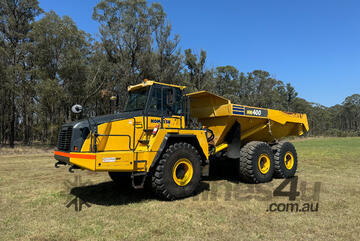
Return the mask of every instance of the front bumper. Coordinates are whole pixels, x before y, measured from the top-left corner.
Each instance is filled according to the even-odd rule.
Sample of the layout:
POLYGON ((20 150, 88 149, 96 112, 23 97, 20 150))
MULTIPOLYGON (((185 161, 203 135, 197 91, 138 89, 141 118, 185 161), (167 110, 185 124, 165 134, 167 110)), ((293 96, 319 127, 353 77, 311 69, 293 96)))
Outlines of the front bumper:
POLYGON ((75 165, 89 170, 95 171, 95 166, 96 156, 95 154, 85 153, 87 154, 68 152, 58 151, 54 151, 54 157, 56 160, 64 162, 71 165, 75 165))
MULTIPOLYGON (((139 163, 135 165, 134 160, 146 160, 153 159, 156 153, 157 152, 150 152, 136 153, 136 159, 133 151, 111 151, 107 152, 87 153, 56 151, 54 151, 54 158, 59 161, 72 165, 77 166, 83 169, 87 169, 93 171, 120 171, 124 172, 143 171, 147 170, 145 162, 139 163)), ((150 165, 151 163, 147 164, 150 165)))

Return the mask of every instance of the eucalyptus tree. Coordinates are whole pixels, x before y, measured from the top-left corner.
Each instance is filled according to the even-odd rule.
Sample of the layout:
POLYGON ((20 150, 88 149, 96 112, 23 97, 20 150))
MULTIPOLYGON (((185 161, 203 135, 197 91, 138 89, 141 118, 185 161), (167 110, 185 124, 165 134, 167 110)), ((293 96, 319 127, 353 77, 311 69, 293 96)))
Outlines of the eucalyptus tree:
POLYGON ((193 91, 208 90, 215 91, 215 83, 213 75, 213 71, 206 69, 206 59, 207 55, 206 51, 202 50, 201 51, 199 56, 193 53, 191 49, 185 49, 185 58, 184 62, 186 67, 184 71, 184 78, 185 84, 189 85, 189 89, 193 91))
POLYGON ((340 128, 347 130, 353 131, 359 133, 360 133, 360 94, 353 94, 353 95, 346 97, 342 104, 343 107, 340 113, 341 118, 344 120, 341 127, 340 128))
POLYGON ((215 78, 216 84, 215 86, 217 94, 224 97, 228 98, 235 103, 239 103, 240 101, 240 93, 238 93, 240 88, 240 80, 239 71, 233 66, 228 65, 226 66, 222 66, 216 67, 215 78))
POLYGON ((16 136, 16 131, 18 120, 21 120, 23 132, 22 138, 26 144, 29 142, 29 133, 27 128, 31 126, 28 120, 32 118, 27 114, 31 112, 27 108, 33 104, 33 80, 29 72, 29 66, 26 62, 27 52, 27 48, 30 41, 29 34, 32 28, 32 24, 37 16, 42 12, 37 0, 0 0, 0 52, 5 58, 5 74, 2 78, 3 95, 6 102, 2 102, 3 105, 9 104, 9 108, 5 108, 5 115, 8 116, 8 127, 10 130, 8 134, 10 146, 13 147, 16 136))
POLYGON ((29 58, 33 64, 33 73, 37 82, 37 96, 39 116, 41 122, 45 127, 41 136, 46 140, 49 139, 51 143, 55 143, 58 126, 63 122, 71 119, 70 107, 74 104, 83 102, 87 95, 87 90, 95 86, 89 86, 90 81, 89 70, 90 58, 92 54, 90 36, 83 31, 79 30, 70 17, 66 16, 61 18, 55 12, 50 11, 42 18, 33 24, 33 29, 30 35, 33 41, 30 48, 30 54, 29 58))
MULTIPOLYGON (((93 19, 100 23, 100 28, 101 42, 112 70, 113 75, 111 85, 107 86, 108 90, 119 93, 125 92, 128 85, 134 84, 145 78, 168 82, 174 79, 179 72, 181 65, 181 56, 178 47, 179 39, 178 35, 171 39, 171 26, 166 19, 166 15, 162 7, 159 3, 152 3, 149 7, 145 0, 103 0, 94 8, 93 19)), ((124 103, 125 99, 123 95, 120 95, 121 98, 120 103, 124 103)))
POLYGON ((176 34, 172 40, 171 37, 171 30, 172 28, 170 22, 162 22, 158 27, 155 32, 155 36, 156 44, 157 48, 154 55, 155 59, 154 63, 152 66, 154 74, 154 79, 163 82, 174 83, 178 83, 182 81, 180 73, 183 68, 183 56, 181 55, 181 51, 178 46, 180 41, 180 36, 176 34))

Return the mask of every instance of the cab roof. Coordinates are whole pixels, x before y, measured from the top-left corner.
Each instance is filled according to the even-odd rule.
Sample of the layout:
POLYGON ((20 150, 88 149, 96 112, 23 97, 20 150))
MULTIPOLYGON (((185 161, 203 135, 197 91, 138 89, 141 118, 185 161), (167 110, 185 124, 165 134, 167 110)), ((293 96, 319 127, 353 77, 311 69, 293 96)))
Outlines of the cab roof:
POLYGON ((169 84, 159 82, 151 81, 146 79, 141 83, 136 85, 132 85, 128 87, 128 91, 133 91, 144 87, 151 86, 155 84, 166 86, 168 86, 178 88, 182 90, 186 88, 186 86, 181 86, 177 85, 169 84))

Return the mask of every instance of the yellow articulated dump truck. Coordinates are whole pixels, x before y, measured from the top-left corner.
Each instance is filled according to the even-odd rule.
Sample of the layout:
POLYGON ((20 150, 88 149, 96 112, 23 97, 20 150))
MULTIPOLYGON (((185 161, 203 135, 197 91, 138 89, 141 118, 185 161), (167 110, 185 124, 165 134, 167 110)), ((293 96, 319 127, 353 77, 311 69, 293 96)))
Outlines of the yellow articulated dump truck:
MULTIPOLYGON (((210 159, 220 156, 237 160, 239 177, 247 182, 254 183, 268 182, 274 177, 288 178, 294 176, 297 166, 297 154, 293 145, 289 142, 279 141, 282 137, 303 135, 309 129, 306 114, 290 113, 276 110, 233 104, 229 100, 205 91, 184 94, 185 86, 172 85, 145 80, 142 83, 128 87, 129 96, 123 112, 104 116, 90 117, 85 120, 64 124, 59 133, 57 149, 54 153, 54 157, 58 162, 54 166, 65 165, 70 165, 69 171, 73 172, 73 169, 83 169, 108 172, 112 180, 120 185, 131 185, 135 188, 143 188, 145 183, 149 183, 156 194, 163 199, 172 200, 189 196, 194 193, 199 184, 203 171, 207 169, 210 159)), ((80 112, 82 107, 78 105, 72 108, 74 112, 80 112)))

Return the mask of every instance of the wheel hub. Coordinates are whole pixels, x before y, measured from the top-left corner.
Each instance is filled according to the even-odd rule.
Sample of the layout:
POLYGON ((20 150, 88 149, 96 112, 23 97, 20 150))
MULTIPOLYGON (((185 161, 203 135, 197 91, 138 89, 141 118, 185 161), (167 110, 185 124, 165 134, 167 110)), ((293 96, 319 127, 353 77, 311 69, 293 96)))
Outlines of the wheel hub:
POLYGON ((284 157, 284 161, 285 167, 289 170, 291 170, 294 164, 294 157, 292 153, 291 152, 287 152, 284 157))
POLYGON ((193 168, 191 163, 188 159, 184 158, 180 158, 175 164, 173 168, 173 179, 176 184, 180 186, 185 186, 191 181, 193 174, 193 168))
POLYGON ((270 159, 268 155, 266 154, 261 154, 258 160, 258 165, 259 169, 262 174, 266 174, 269 171, 270 167, 270 159))

